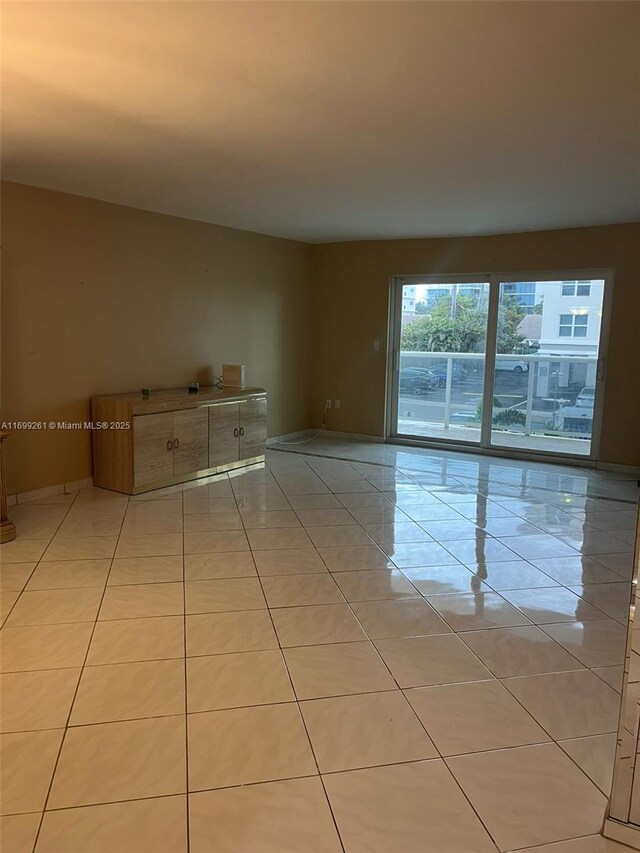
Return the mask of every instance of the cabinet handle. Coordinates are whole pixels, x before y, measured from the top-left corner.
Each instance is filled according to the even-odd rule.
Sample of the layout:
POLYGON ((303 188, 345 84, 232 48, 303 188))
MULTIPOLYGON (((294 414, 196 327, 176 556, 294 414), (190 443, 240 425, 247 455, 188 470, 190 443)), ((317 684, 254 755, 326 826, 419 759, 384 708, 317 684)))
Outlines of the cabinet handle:
POLYGON ((173 448, 173 444, 171 440, 168 440, 166 445, 167 451, 171 451, 173 448))
POLYGON ((238 437, 240 433, 238 427, 234 428, 234 437, 238 437))
POLYGON ((173 447, 174 449, 178 449, 180 446, 180 440, 177 438, 176 438, 173 443, 173 447))
POLYGON ((240 436, 244 436, 245 432, 244 427, 241 427, 240 430, 240 436))

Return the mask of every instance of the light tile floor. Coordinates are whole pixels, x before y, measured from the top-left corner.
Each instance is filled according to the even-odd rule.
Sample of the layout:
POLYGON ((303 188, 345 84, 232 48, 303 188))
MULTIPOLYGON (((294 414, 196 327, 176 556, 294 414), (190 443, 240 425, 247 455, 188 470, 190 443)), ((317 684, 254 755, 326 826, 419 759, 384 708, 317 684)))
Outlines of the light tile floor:
POLYGON ((598 838, 611 776, 629 595, 636 489, 632 477, 551 466, 326 439, 268 454, 268 465, 132 498, 96 489, 13 507, 19 538, 0 549, 3 629, 1 633, 2 853, 264 853, 372 853, 477 853, 522 850, 610 851, 619 847, 598 838))

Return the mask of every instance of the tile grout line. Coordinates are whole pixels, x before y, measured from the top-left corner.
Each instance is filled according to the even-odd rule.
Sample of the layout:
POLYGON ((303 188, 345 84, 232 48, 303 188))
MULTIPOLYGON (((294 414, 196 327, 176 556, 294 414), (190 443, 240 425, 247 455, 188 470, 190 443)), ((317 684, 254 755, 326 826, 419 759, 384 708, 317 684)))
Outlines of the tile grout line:
MULTIPOLYGON (((533 721, 549 736, 550 740, 546 742, 554 745, 561 749, 562 751, 582 773, 590 783, 600 790, 594 781, 580 765, 561 746, 558 739, 555 738, 544 724, 534 716, 532 712, 521 702, 520 698, 513 693, 503 682, 505 679, 498 678, 498 681, 509 694, 533 721)), ((569 672, 592 672, 588 668, 581 670, 574 670, 569 672)), ((617 736, 617 728, 612 732, 601 733, 603 734, 610 734, 615 733, 617 736)), ((544 673, 543 675, 554 675, 563 673, 544 673)), ((597 735, 586 735, 582 737, 593 737, 597 735)), ((534 744, 524 744, 521 746, 529 746, 534 744)), ((577 738, 563 738, 562 740, 573 739, 577 738)), ((535 676, 519 676, 522 677, 536 677, 535 676)), ((541 743, 535 745, 544 745, 541 743)))
MULTIPOLYGON (((550 737, 551 737, 550 733, 540 724, 538 722, 530 713, 524 706, 521 706, 527 715, 529 717, 536 723, 538 723, 543 731, 550 737)), ((583 768, 579 768, 588 781, 592 784, 595 784, 586 773, 586 772, 581 769, 583 768)), ((475 812, 475 808, 473 808, 473 806, 470 802, 470 804, 474 811, 478 817, 478 818, 487 831, 488 832, 488 830, 484 823, 480 818, 480 817, 477 812, 475 812)), ((455 781, 458 786, 467 800, 468 800, 465 793, 455 778, 454 776, 455 781)), ((555 744, 556 746, 560 746, 559 745, 552 737, 551 740, 552 741, 547 741, 544 743, 550 743, 548 742, 555 744)), ((502 682, 494 675, 495 674, 490 671, 492 670, 487 670, 490 672, 494 679, 495 680, 499 681, 502 684, 502 682)), ((372 643, 372 644, 376 650, 376 651, 380 657, 381 657, 380 653, 375 645, 375 643, 372 643)), ((426 728, 418 718, 419 721, 422 726, 427 734, 428 736, 428 732, 426 728)), ((515 557, 519 560, 523 559, 522 558, 514 552, 515 557)), ((454 631, 452 627, 453 636, 457 636, 457 632, 454 631)), ((365 631, 365 635, 370 641, 371 643, 371 639, 365 631)), ((474 649, 470 649, 470 650, 476 657, 477 659, 477 656, 473 650, 474 649)), ((449 768, 447 764, 447 768, 450 774, 453 776, 450 769, 449 768)), ((444 760, 446 765, 446 759, 445 761, 444 756, 441 755, 441 758, 444 760)), ((531 626, 533 626, 536 624, 531 621, 531 626)), ((413 711, 413 705, 412 707, 410 702, 408 703, 412 709, 413 711)), ((440 755, 439 751, 435 745, 434 743, 434 746, 440 755)), ((562 750, 563 754, 567 755, 564 750, 562 750)), ((513 696, 513 693, 512 695, 510 690, 509 692, 509 695, 513 696)), ((497 593, 501 599, 503 597, 499 595, 499 593, 497 593)), ((518 701, 516 696, 512 698, 516 698, 516 701, 518 701)), ((489 832, 488 834, 491 836, 493 841, 493 838, 489 832)), ((357 615, 356 617, 354 612, 355 619, 356 618, 357 620, 357 615)), ((382 658, 384 664, 386 665, 386 664, 382 658)), ((350 608, 352 611, 353 613, 353 610, 354 609, 350 608)), ((348 601, 348 603, 350 607, 350 603, 348 601)), ((480 659, 480 663, 482 664, 482 662, 480 659)), ((378 543, 374 543, 377 545, 378 545, 378 543)), ((446 548, 446 545, 443 546, 446 548)), ((519 701, 518 704, 521 704, 519 701)), ((442 544, 444 543, 440 543, 438 544, 442 544)), ((465 642, 465 646, 467 645, 465 642)), ((391 672, 392 678, 393 676, 391 672)), ((528 564, 528 561, 524 561, 527 562, 528 564)), ((569 591, 573 592, 572 590, 569 591)), ((579 597, 577 596, 576 596, 577 598, 579 597)), ((505 687, 504 686, 504 685, 501 686, 505 687)), ((573 762, 574 764, 576 763, 574 762, 573 762)), ((577 763, 576 766, 578 766, 577 763)), ((451 555, 454 556, 456 555, 451 555)), ((515 608, 518 609, 520 608, 515 608)), ((607 615, 606 613, 605 616, 607 615)), ((446 618, 445 621, 446 623, 446 618)), ((394 680, 395 682, 395 677, 394 680)), ((414 713, 415 715, 415 710, 414 713)), ((488 750, 491 751, 493 750, 488 750)), ((570 755, 569 757, 571 758, 570 755)), ((496 536, 495 538, 497 538, 496 536)), ((555 536, 554 538, 556 538, 555 536)), ((446 550, 448 550, 447 548, 446 550)), ((464 565, 463 563, 462 565, 464 565)), ((573 594, 575 594, 574 592, 573 594)), ((504 600, 506 600, 505 598, 504 600)), ((429 603, 428 601, 427 603, 429 603)), ((507 603, 509 603, 508 601, 507 603)), ((525 615, 524 613, 523 615, 525 615)), ((450 625, 449 627, 451 627, 450 625)), ((529 627, 528 625, 527 627, 529 627)), ((538 627, 537 625, 536 627, 538 627)), ((551 639, 553 639, 552 637, 551 639)), ((472 752, 471 754, 473 754, 472 752)), ((542 531, 541 532, 542 534, 542 531)), ((465 567, 466 569, 466 566, 465 567)), ((404 575, 404 572, 403 573, 404 575)), ((526 619, 526 616, 525 617, 526 619)), ((468 649, 468 646, 467 647, 468 649)), ((404 696, 404 693, 403 694, 404 696)), ((416 715, 417 717, 417 714, 416 715)))
MULTIPOLYGON (((352 607, 350 602, 347 602, 353 616, 358 623, 365 636, 381 662, 388 672, 395 685, 397 690, 401 695, 430 742, 442 761, 443 765, 456 784, 478 820, 485 830, 488 836, 494 844, 497 850, 500 850, 488 828, 471 802, 446 763, 444 757, 431 737, 426 727, 418 715, 410 701, 406 697, 404 692, 384 658, 374 642, 366 631, 352 607)), ((392 764, 383 766, 395 766, 392 764)), ((367 695, 365 694, 354 694, 357 695, 367 695)), ((304 718, 301 711, 300 712, 302 717, 304 718)))
MULTIPOLYGON (((74 498, 67 508, 53 534, 48 539, 48 544, 44 549, 39 559, 35 561, 35 565, 27 580, 20 591, 15 601, 1 624, 0 628, 4 628, 13 611, 26 589, 29 582, 40 565, 43 561, 44 556, 53 539, 66 519, 69 513, 76 502, 80 493, 79 489, 74 498)), ((8 564, 12 566, 17 564, 8 564)))
MULTIPOLYGON (((257 570, 257 565, 256 570, 269 615, 271 623, 280 653, 281 660, 286 671, 288 679, 297 708, 299 717, 302 724, 317 771, 317 777, 321 784, 336 833, 339 842, 343 853, 346 853, 345 847, 323 778, 322 777, 316 755, 308 730, 289 668, 284 652, 268 602, 260 574, 257 570)), ((266 462, 264 467, 268 467, 266 462)))
MULTIPOLYGON (((97 607, 92 628, 76 686, 70 705, 53 769, 41 813, 40 820, 32 848, 32 853, 36 851, 52 789, 69 728, 69 724, 82 679, 103 601, 106 593, 109 577, 117 549, 129 504, 128 497, 111 559, 109 568, 98 607, 97 607)), ((77 500, 80 493, 78 491, 77 500)))
POLYGON ((444 767, 456 784, 475 815, 489 837, 494 844, 497 850, 499 850, 498 845, 484 822, 448 766, 440 750, 429 734, 428 730, 411 703, 407 698, 402 688, 375 643, 369 636, 364 627, 360 622, 350 603, 349 604, 351 611, 378 657, 389 673, 397 688, 419 724, 424 731, 429 741, 433 746, 440 758, 444 767))
MULTIPOLYGON (((487 631, 494 632, 509 630, 537 628, 542 631, 545 626, 578 624, 576 620, 540 625, 534 623, 515 626, 497 626, 459 631, 452 630, 425 634, 383 637, 372 639, 374 643, 378 640, 413 639, 441 636, 457 636, 467 645, 461 634, 473 634, 487 631)), ((227 613, 261 613, 266 609, 283 610, 316 607, 329 607, 342 606, 337 602, 330 604, 290 605, 273 608, 259 608, 236 610, 210 611, 206 610, 188 615, 200 616, 227 613)), ((493 676, 497 678, 526 677, 573 672, 620 666, 620 664, 597 664, 590 666, 575 659, 579 666, 572 669, 561 669, 540 673, 528 673, 509 676, 493 676)), ((398 598, 365 599, 361 601, 345 602, 350 608, 352 604, 415 602, 420 600, 429 606, 430 602, 425 600, 421 595, 398 598)), ((133 662, 149 662, 181 659, 181 655, 163 658, 146 658, 134 661, 121 661, 87 664, 91 668, 126 665, 133 662)), ((291 644, 283 648, 303 648, 314 646, 330 645, 336 643, 347 645, 364 642, 360 639, 291 644)), ((119 621, 137 621, 141 619, 163 619, 182 616, 182 613, 140 617, 124 617, 108 620, 97 620, 104 624, 119 621)), ((77 668, 72 666, 44 667, 24 670, 7 670, 4 674, 52 671, 77 668)), ((55 627, 59 625, 94 624, 86 619, 80 622, 56 623, 38 623, 14 627, 23 628, 55 627)), ((235 652, 212 652, 205 654, 195 654, 188 657, 223 656, 229 654, 245 654, 256 650, 243 650, 235 652)), ((621 627, 624 627, 612 617, 601 619, 589 620, 589 624, 598 624, 614 622, 621 627)), ((289 578, 309 577, 310 573, 303 573, 283 576, 289 578)), ((557 640, 547 634, 548 638, 556 645, 560 645, 557 640)), ((233 580, 239 578, 214 578, 210 580, 233 580)), ((488 665, 481 661, 485 667, 492 671, 488 665)), ((323 578, 326 573, 316 573, 323 578)), ((475 650, 468 648, 475 654, 475 650)))
POLYGON ((185 755, 185 816, 186 824, 185 828, 186 836, 185 842, 186 853, 190 853, 191 844, 190 823, 190 790, 189 767, 189 726, 188 703, 188 667, 187 644, 187 596, 185 548, 185 538, 184 487, 180 493, 180 500, 182 552, 182 576, 183 610, 183 645, 184 709, 185 755))
MULTIPOLYGON (((592 833, 588 835, 573 836, 567 839, 563 839, 559 842, 550 842, 553 844, 568 844, 571 842, 585 839, 588 840, 594 838, 602 839, 606 842, 610 839, 604 838, 601 834, 595 835, 592 833)), ((506 853, 535 853, 540 850, 539 845, 524 847, 512 848, 506 853)), ((619 842, 618 843, 621 849, 619 853, 626 853, 632 849, 619 842)), ((611 842, 615 844, 617 842, 611 842)))
MULTIPOLYGON (((597 469, 582 469, 560 464, 534 462, 499 458, 499 468, 507 467, 520 474, 526 476, 528 467, 533 465, 543 467, 553 464, 553 468, 560 468, 562 473, 534 470, 533 474, 562 477, 576 478, 581 473, 583 478, 588 480, 589 476, 598 476, 597 469), (518 464, 507 465, 510 461, 518 464)), ((292 453, 296 455, 308 455, 314 458, 329 459, 350 463, 374 465, 386 468, 394 468, 402 473, 406 472, 394 462, 387 463, 379 461, 373 462, 328 454, 308 452, 313 449, 310 447, 305 450, 285 450, 276 446, 268 448, 270 452, 286 453, 292 453)), ((473 462, 456 458, 450 461, 447 457, 434 455, 438 452, 431 449, 408 446, 407 451, 423 450, 425 454, 418 457, 428 462, 435 460, 445 465, 449 462, 454 465, 462 465, 473 466, 473 462)), ((562 489, 564 493, 597 500, 606 500, 618 503, 630 503, 633 507, 633 502, 604 495, 590 495, 580 492, 572 492, 562 489)), ((465 474, 456 471, 445 475, 460 480, 476 480, 477 475, 465 474)), ((633 483, 637 478, 631 475, 628 480, 604 477, 600 475, 599 479, 603 479, 607 482, 624 483, 633 483)), ((393 450, 397 454, 402 451, 402 446, 384 442, 381 448, 393 450)), ((543 486, 528 484, 521 488, 545 490, 543 486)), ((513 482, 508 480, 502 481, 496 481, 505 487, 513 487, 513 482)), ((415 474, 422 473, 422 469, 407 469, 415 474)), ((487 465, 493 459, 498 459, 498 457, 487 457, 487 465)), ((556 493, 557 489, 547 489, 556 493)), ((470 487, 467 483, 461 484, 470 487)))
MULTIPOLYGON (((517 587, 506 589, 495 589, 461 563, 460 566, 451 565, 439 566, 441 568, 463 568, 468 570, 471 576, 483 581, 489 588, 485 590, 463 592, 421 593, 411 578, 406 577, 406 573, 411 571, 432 568, 436 566, 420 566, 388 569, 382 568, 346 570, 338 571, 329 569, 325 571, 303 572, 275 575, 263 575, 270 578, 299 577, 325 577, 329 574, 335 582, 335 575, 352 577, 380 572, 385 573, 399 572, 416 591, 403 596, 386 598, 382 596, 373 598, 353 599, 353 603, 364 603, 378 601, 424 600, 433 607, 431 599, 484 595, 491 594, 497 596, 522 614, 528 621, 519 625, 488 625, 481 628, 464 628, 459 632, 471 632, 481 630, 552 625, 614 621, 624 627, 626 619, 608 613, 600 606, 589 601, 576 593, 571 587, 559 583, 542 587, 517 587), (568 592, 578 600, 602 614, 602 616, 586 619, 585 617, 537 622, 527 615, 521 607, 509 601, 502 593, 541 592, 547 590, 558 591, 563 590, 568 592)), ((164 586, 182 582, 178 580, 143 580, 125 584, 109 584, 109 590, 119 590, 144 586, 164 586)), ((44 587, 36 590, 25 590, 29 592, 60 592, 102 589, 103 583, 74 586, 44 587)), ((7 629, 55 625, 88 623, 93 620, 81 619, 72 621, 37 622, 6 626, 7 629)), ((286 609, 296 607, 327 606, 341 602, 311 602, 307 604, 284 604, 274 605, 272 609, 286 609)), ((170 615, 183 615, 178 613, 172 614, 151 615, 146 617, 134 616, 121 616, 99 620, 105 622, 120 621, 143 618, 163 618, 170 615)), ((234 580, 246 578, 246 574, 193 579, 188 582, 196 584, 213 580, 234 580)), ((590 584, 596 587, 612 585, 623 587, 633 585, 620 581, 597 584, 590 584)), ((209 553, 238 554, 246 554, 250 551, 230 551, 228 552, 207 552, 201 555, 209 553)), ((238 611, 233 608, 227 612, 238 612, 260 608, 243 607, 238 611)), ((259 553, 278 553, 279 548, 272 551, 260 551, 259 553)), ((111 562, 111 558, 99 558, 105 562, 111 562)), ((278 530, 281 528, 264 528, 271 530, 278 530)), ((447 617, 440 616, 445 622, 447 617)), ((203 613, 217 611, 199 611, 203 613)), ((312 551, 308 548, 301 550, 312 551)))
MULTIPOLYGON (((185 666, 185 714, 188 719, 188 712, 187 697, 186 692, 187 688, 186 679, 186 671, 188 660, 186 644, 186 625, 187 621, 186 604, 186 568, 185 564, 184 545, 185 532, 184 529, 184 511, 183 512, 182 518, 183 520, 183 527, 182 531, 183 549, 182 557, 183 563, 183 599, 184 611, 183 615, 184 625, 185 648, 184 652, 185 666)), ((278 635, 276 630, 275 632, 275 626, 273 620, 272 614, 271 612, 273 608, 269 607, 267 601, 267 610, 269 611, 272 625, 276 635, 282 658, 284 658, 285 667, 286 667, 286 659, 284 656, 282 647, 278 635)), ((60 751, 58 755, 58 759, 56 762, 56 766, 54 769, 54 773, 50 784, 49 791, 50 791, 52 786, 55 775, 55 771, 57 768, 58 761, 60 757, 61 752, 63 743, 66 736, 66 732, 69 727, 68 719, 66 724, 62 742, 61 741, 60 751)), ((86 664, 87 656, 85 656, 85 663, 83 664, 76 688, 76 694, 74 694, 74 698, 71 705, 70 709, 69 714, 71 714, 75 700, 76 695, 79 688, 79 686, 82 676, 83 671, 86 664)), ((107 580, 104 585, 103 592, 103 599, 108 586, 107 582, 113 566, 115 559, 115 552, 111 559, 110 564, 109 572, 107 576, 107 580)), ((375 644, 368 635, 365 630, 364 635, 369 641, 373 646, 378 654, 380 657, 380 655, 375 644)), ((260 575, 256 570, 256 573, 264 596, 264 586, 260 575)), ((287 501, 290 505, 289 497, 287 493, 283 491, 282 487, 279 486, 280 490, 287 501)), ((294 692, 294 696, 296 696, 296 700, 295 700, 298 705, 299 712, 301 712, 300 700, 298 700, 295 693, 295 689, 292 684, 292 687, 294 692)), ((360 523, 357 518, 354 523, 362 529, 364 529, 364 524, 360 523)), ((99 610, 93 622, 94 632, 96 627, 98 618, 99 610)), ((602 611, 605 617, 610 621, 615 621, 614 617, 611 617, 607 614, 602 611)), ((592 671, 592 669, 587 667, 582 663, 581 669, 582 671, 586 670, 588 671, 592 671)), ((311 739, 310 739, 307 730, 307 736, 313 753, 315 758, 315 753, 313 749, 313 744, 311 744, 311 739)), ((336 583, 334 575, 337 574, 329 570, 328 572, 331 576, 335 584, 336 583)), ((66 518, 72 507, 73 503, 69 505, 69 506, 65 515, 63 519, 66 518)), ((46 802, 43 810, 43 814, 41 817, 41 824, 44 817, 44 813, 46 809, 46 802)), ((299 520, 299 516, 297 511, 292 507, 293 512, 299 520)), ((350 602, 346 602, 350 609, 353 614, 353 608, 350 602)), ((183 508, 184 509, 184 492, 181 496, 183 508)), ((20 594, 24 591, 29 581, 27 580, 20 594)), ((563 584, 558 584, 558 588, 568 588, 563 584)), ((246 528, 243 520, 241 516, 241 520, 243 524, 243 528, 245 531, 246 536, 246 528)), ((537 625, 537 627, 545 633, 543 626, 537 625)), ((329 486, 329 492, 334 496, 336 495, 329 486)), ((318 552, 317 546, 315 546, 315 543, 312 543, 314 550, 318 552)), ((426 601, 427 605, 429 603, 424 596, 420 596, 421 599, 426 601)), ((320 475, 319 475, 314 470, 314 475, 321 479, 320 475)), ((401 508, 394 504, 390 504, 400 510, 402 512, 401 508)), ((42 561, 42 557, 36 564, 36 568, 42 561)), ((343 508, 351 515, 350 510, 346 507, 343 508)), ((287 666, 287 671, 289 674, 289 680, 291 684, 291 677, 287 666)), ((552 739, 551 743, 557 744, 558 742, 552 739)), ((125 515, 123 518, 123 524, 126 517, 126 509, 125 511, 125 515)), ((516 557, 519 560, 523 560, 517 554, 516 557)), ((355 619, 360 625, 358 618, 354 615, 355 619)), ((87 650, 87 654, 91 644, 91 639, 87 650)), ((582 737, 593 737, 593 735, 586 735, 582 737)), ((77 494, 74 499, 74 504, 78 497, 78 496, 77 494)), ((525 710, 529 716, 531 716, 525 707, 524 711, 525 710)), ((322 778, 322 773, 321 775, 318 766, 318 773, 322 778)), ((551 534, 547 534, 554 538, 558 538, 551 534)), ((574 590, 569 590, 573 595, 577 595, 572 591, 574 590)), ((302 720, 304 725, 304 718, 302 714, 301 714, 302 720)), ((550 638, 554 643, 558 641, 556 641, 551 637, 550 638)), ((250 551, 252 554, 253 559, 253 551, 250 547, 250 551)), ((496 677, 497 676, 492 676, 497 680, 501 680, 496 677)), ((187 776, 187 790, 188 788, 188 774, 187 776)), ((457 632, 454 631, 453 634, 457 636, 457 632)), ((379 550, 379 546, 374 542, 374 543, 379 550)), ((395 600, 393 599, 380 599, 383 600, 395 600)), ((621 576, 620 581, 625 580, 621 576)), ((344 593, 340 590, 340 591, 344 598, 344 593)), ((543 726, 539 724, 543 730, 545 730, 543 726)), ((47 803, 49 798, 49 793, 47 796, 47 803)), ((376 766, 386 766, 384 765, 373 765, 376 766)), ((313 472, 313 468, 309 465, 309 466, 313 472)), ((307 529, 302 524, 303 529, 307 529)), ((524 562, 528 564, 528 561, 524 560, 524 562)), ((33 573, 32 572, 29 577, 30 579, 33 573)), ((568 624, 564 622, 558 624, 568 624)), ((592 556, 590 555, 580 555, 583 556, 592 556)), ((273 704, 271 703, 261 703, 264 704, 273 704)), ((407 763, 405 762, 395 762, 398 763, 407 763)), ((150 799, 148 798, 138 798, 141 799, 150 799)), ((128 501, 127 503, 128 507, 130 504, 128 501)), ((453 505, 451 505, 450 508, 453 509, 453 505)), ((420 525, 419 521, 414 523, 416 523, 420 525)), ((187 751, 188 749, 188 740, 187 742, 187 751)), ((401 572, 404 572, 404 570, 400 569, 401 572)), ((352 695, 360 695, 358 694, 349 694, 352 695)), ((375 482, 371 484, 375 486, 375 482)), ((122 532, 122 524, 121 526, 121 534, 122 532)), ((366 534, 369 535, 366 530, 365 531, 366 534)), ((499 591, 495 591, 500 595, 499 591)), ((525 519, 529 524, 528 519, 525 519)), ((423 728, 427 731, 424 725, 423 728)), ((241 612, 243 611, 234 611, 236 612, 241 612)), ((292 606, 298 606, 296 605, 289 605, 292 606)), ((600 620, 593 620, 596 621, 602 621, 600 620)), ((586 773, 584 774, 589 778, 586 773)), ((320 560, 322 557, 320 554, 320 560)), ((255 558, 254 560, 254 566, 255 564, 255 558)), ((600 609, 597 606, 596 609, 600 609)), ((93 631, 91 636, 93 637, 93 631)), ((430 636, 429 634, 424 636, 430 636)), ((394 678, 394 682, 397 683, 394 678)), ((380 693, 381 691, 375 691, 380 693)), ((279 702, 274 704, 280 704, 279 702)), ((230 787, 236 787, 235 785, 230 787)), ((425 486, 424 488, 428 491, 425 486)), ((241 707, 246 707, 244 706, 238 706, 241 707)), ((519 515, 515 517, 520 517, 519 515)), ((68 587, 64 589, 69 589, 68 587)), ((548 624, 553 624, 552 622, 548 624)), ((473 650, 471 649, 471 650, 473 654, 473 650)), ((412 703, 407 703, 410 705, 412 703)), ((436 751, 438 751, 436 746, 436 751)), ((462 754, 467 754, 466 752, 462 754)), ((306 462, 306 458, 304 461, 306 462)), ((276 479, 275 477, 274 475, 274 479, 276 479)), ((63 523, 61 520, 61 524, 63 523)), ((322 573, 323 575, 326 573, 322 573)), ((543 673, 543 675, 545 674, 547 673, 543 673)), ((528 744, 528 746, 530 745, 532 744, 528 744)), ((306 724, 305 729, 306 731, 306 724)), ((317 767, 317 760, 316 765, 317 767)), ((326 795, 326 788, 325 793, 326 795)), ((188 821, 188 814, 187 819, 188 821)), ((117 548, 117 542, 116 545, 117 548)), ((45 551, 46 554, 46 548, 45 551)), ((595 606, 596 605, 590 605, 595 606)), ((491 670, 488 671, 491 672, 491 670)), ((571 756, 568 757, 571 758, 571 756)), ((372 481, 367 481, 370 482, 372 481)), ((324 564, 324 559, 323 562, 324 564)), ((35 567, 34 570, 35 572, 35 567)), ((266 600, 266 595, 265 598, 266 600)), ((495 626, 498 627, 500 626, 495 626)), ((480 630, 482 629, 477 629, 480 630)), ((355 642, 357 641, 352 641, 355 642)), ((325 644, 320 644, 323 645, 325 644)), ((384 664, 384 659, 383 662, 384 664)), ((600 679, 603 680, 605 679, 600 679)), ((604 682, 607 683, 609 682, 604 682)), ((387 691, 382 691, 383 692, 387 691)), ((512 695, 514 694, 509 694, 512 695)), ((512 697, 515 698, 517 697, 512 697)), ((113 721, 116 722, 118 721, 113 721)), ((488 750, 491 751, 493 750, 488 750)), ((564 749, 563 752, 564 754, 564 749)), ((470 753, 473 754, 475 753, 470 753)), ((254 783, 257 784, 259 783, 254 783)))

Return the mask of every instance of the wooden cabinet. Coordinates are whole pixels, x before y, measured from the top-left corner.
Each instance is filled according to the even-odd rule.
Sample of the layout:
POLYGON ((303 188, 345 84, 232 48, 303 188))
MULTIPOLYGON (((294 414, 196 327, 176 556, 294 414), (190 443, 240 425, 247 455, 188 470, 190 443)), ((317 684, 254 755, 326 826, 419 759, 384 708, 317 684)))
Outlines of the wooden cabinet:
POLYGON ((177 411, 173 413, 173 429, 174 433, 173 452, 173 468, 174 478, 204 470, 209 469, 208 438, 208 417, 206 407, 194 410, 177 411))
POLYGON ((173 478, 173 413, 137 416, 133 418, 133 462, 134 466, 133 479, 135 485, 142 486, 173 478))
POLYGON ((239 403, 230 403, 225 405, 211 406, 208 411, 209 423, 208 443, 209 459, 209 468, 239 460, 239 403))
POLYGON ((208 419, 206 409, 187 410, 170 413, 139 415, 133 417, 133 481, 135 487, 141 487, 164 481, 178 479, 185 475, 204 470, 209 469, 208 440, 208 419))
POLYGON ((242 402, 239 406, 240 413, 239 426, 239 458, 250 458, 263 453, 266 442, 266 426, 267 402, 265 397, 252 399, 242 402))
POLYGON ((214 467, 234 459, 239 460, 250 459, 263 454, 266 443, 266 397, 258 397, 239 402, 209 407, 209 467, 214 467))
POLYGON ((92 402, 92 420, 102 426, 93 431, 94 481, 97 486, 133 494, 182 482, 258 461, 264 461, 266 441, 266 394, 263 389, 251 388, 240 391, 235 389, 202 389, 195 395, 182 391, 153 392, 147 400, 137 395, 120 395, 94 398, 92 402))

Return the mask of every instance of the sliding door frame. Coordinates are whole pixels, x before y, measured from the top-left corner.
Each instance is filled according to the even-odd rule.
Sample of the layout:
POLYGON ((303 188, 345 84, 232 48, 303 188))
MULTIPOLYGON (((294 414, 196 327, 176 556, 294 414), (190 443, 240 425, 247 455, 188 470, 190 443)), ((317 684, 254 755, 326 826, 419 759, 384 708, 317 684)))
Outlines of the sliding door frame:
MULTIPOLYGON (((459 284, 480 283, 490 285, 491 274, 484 273, 476 275, 461 275, 397 276, 391 279, 387 390, 387 398, 385 440, 394 442, 398 440, 422 445, 433 444, 445 448, 451 445, 452 440, 447 438, 442 439, 406 434, 399 434, 395 431, 398 421, 400 350, 402 309, 402 294, 403 284, 406 279, 420 277, 423 284, 459 284)), ((476 441, 456 441, 457 446, 475 449, 482 447, 480 439, 476 441)), ((489 311, 491 306, 491 288, 489 290, 489 311)), ((484 388, 486 389, 486 370, 484 388)))
POLYGON ((599 458, 603 410, 604 391, 614 278, 612 269, 570 269, 497 273, 483 273, 459 275, 405 275, 392 277, 390 283, 387 373, 385 419, 385 441, 400 444, 467 451, 503 457, 547 461, 563 461, 567 463, 593 467, 599 458), (602 311, 599 340, 590 454, 576 454, 508 447, 492 443, 492 405, 495 371, 500 284, 527 281, 559 281, 580 279, 604 280, 602 311), (402 305, 402 289, 407 279, 418 279, 425 284, 454 284, 489 283, 489 298, 483 391, 483 417, 478 442, 397 433, 402 305))

